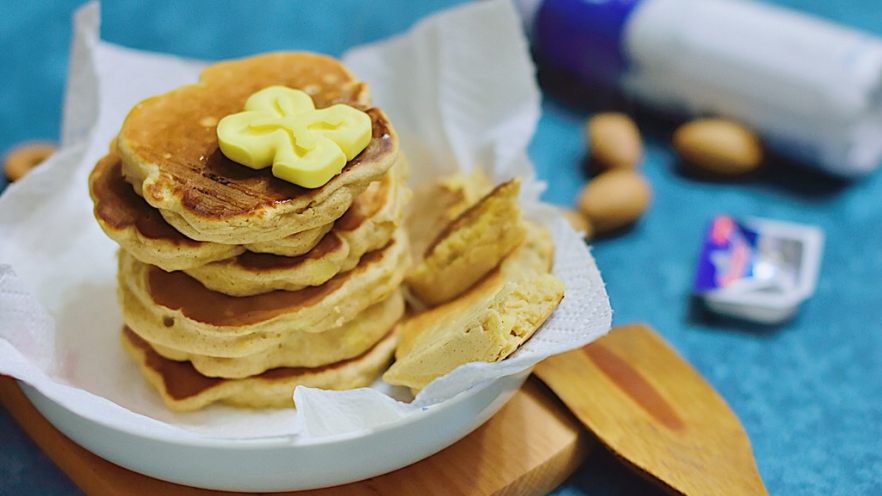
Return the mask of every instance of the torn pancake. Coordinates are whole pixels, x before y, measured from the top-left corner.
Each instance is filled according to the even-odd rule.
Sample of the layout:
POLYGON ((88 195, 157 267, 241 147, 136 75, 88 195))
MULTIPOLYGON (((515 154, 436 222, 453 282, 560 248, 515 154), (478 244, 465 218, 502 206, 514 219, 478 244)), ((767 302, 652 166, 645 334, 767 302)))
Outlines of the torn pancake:
POLYGON ((406 222, 415 264, 420 262, 426 250, 450 222, 475 203, 492 189, 492 184, 487 176, 478 167, 468 174, 459 173, 438 178, 431 182, 418 186, 415 191, 414 200, 408 207, 406 222))
POLYGON ((128 328, 124 328, 121 337, 124 348, 136 361, 146 379, 158 392, 169 409, 177 411, 195 411, 216 402, 221 402, 237 406, 256 408, 280 408, 293 406, 293 391, 298 386, 303 386, 337 390, 352 389, 369 385, 389 363, 396 344, 396 335, 393 331, 361 355, 323 367, 309 368, 300 367, 271 369, 259 375, 240 379, 226 379, 205 377, 197 372, 190 363, 174 361, 164 358, 153 350, 149 344, 128 328))
POLYGON ((234 296, 248 296, 276 290, 294 291, 322 284, 336 275, 353 269, 365 253, 381 248, 386 245, 402 221, 403 206, 410 192, 391 171, 382 180, 373 184, 359 196, 344 216, 337 220, 334 228, 308 253, 295 257, 284 257, 276 255, 255 253, 248 251, 235 257, 189 269, 185 272, 210 289, 234 296))
POLYGON ((404 327, 419 328, 419 332, 408 348, 397 353, 395 364, 383 375, 386 382, 419 390, 433 380, 466 363, 479 361, 494 362, 506 358, 528 339, 545 321, 558 305, 563 296, 563 284, 551 274, 535 274, 516 282, 498 283, 501 279, 491 275, 485 283, 480 284, 450 303, 435 308, 403 323, 404 327))
POLYGON ((432 306, 449 301, 466 290, 486 275, 524 240, 524 229, 517 200, 520 182, 517 178, 498 186, 451 222, 428 248, 422 260, 407 277, 407 283, 410 290, 422 303, 432 306))
MULTIPOLYGON (((103 231, 121 247, 142 262, 158 266, 167 271, 182 270, 233 257, 242 253, 249 247, 192 240, 179 232, 164 220, 158 211, 143 200, 122 177, 121 163, 115 153, 112 152, 98 161, 90 175, 89 182, 90 194, 94 204, 94 215, 103 231)), ((271 252, 277 242, 281 251, 295 255, 306 253, 316 245, 334 225, 330 224, 294 234, 280 240, 262 243, 260 249, 271 252)))
POLYGON ((125 323, 148 341, 189 353, 222 357, 246 356, 267 348, 268 343, 277 343, 294 332, 323 332, 345 324, 369 307, 389 297, 400 285, 409 264, 409 254, 406 237, 399 229, 385 248, 367 253, 353 270, 336 276, 322 285, 295 291, 276 291, 248 297, 236 297, 209 290, 187 274, 180 272, 168 272, 140 262, 122 251, 119 257, 119 297, 125 323))
POLYGON ((242 378, 259 374, 267 370, 280 367, 317 367, 358 356, 366 351, 386 335, 403 315, 405 306, 400 292, 395 292, 392 296, 360 313, 356 318, 340 327, 322 333, 293 333, 277 344, 257 353, 237 358, 227 358, 190 354, 151 343, 151 347, 163 357, 177 361, 189 361, 198 372, 209 377, 242 378))
MULTIPOLYGON (((553 240, 549 231, 543 225, 527 220, 524 224, 526 232, 525 240, 511 253, 483 280, 478 285, 487 284, 487 280, 493 277, 500 285, 506 281, 515 281, 531 275, 548 273, 552 270, 554 251, 553 240)), ((418 325, 399 326, 399 332, 401 339, 399 348, 407 348, 409 344, 422 328, 418 325)), ((449 302, 450 306, 459 299, 449 302)), ((422 315, 428 312, 423 312, 414 316, 422 315)))
POLYGON ((492 362, 504 359, 530 338, 552 313, 563 297, 563 284, 543 268, 542 244, 531 245, 525 242, 506 261, 469 290, 452 301, 405 320, 399 327, 401 341, 396 352, 396 361, 384 375, 385 382, 418 390, 436 378, 447 373, 462 364, 477 361, 492 362))
POLYGON ((191 239, 228 244, 246 244, 273 240, 331 223, 345 212, 356 196, 391 167, 398 153, 398 137, 384 113, 371 107, 366 84, 358 80, 338 61, 330 57, 302 52, 280 52, 214 64, 203 70, 199 82, 144 100, 131 109, 119 133, 117 150, 122 161, 124 175, 138 193, 174 227, 191 239), (256 91, 272 85, 280 85, 303 90, 313 98, 316 108, 323 108, 336 103, 348 104, 365 111, 372 120, 372 138, 367 147, 344 167, 341 172, 320 188, 306 189, 274 177, 270 169, 254 170, 231 161, 220 151, 216 131, 217 122, 225 116, 242 110, 245 100, 256 91))

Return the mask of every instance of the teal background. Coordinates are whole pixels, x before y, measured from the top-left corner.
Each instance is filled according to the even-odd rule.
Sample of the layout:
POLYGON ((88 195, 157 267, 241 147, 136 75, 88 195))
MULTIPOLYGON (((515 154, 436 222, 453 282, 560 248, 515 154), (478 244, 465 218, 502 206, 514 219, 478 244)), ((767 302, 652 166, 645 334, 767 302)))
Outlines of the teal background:
MULTIPOLYGON (((707 182, 680 174, 668 143, 672 123, 649 116, 624 99, 587 97, 582 89, 551 75, 543 78, 555 96, 545 95, 542 120, 529 150, 540 177, 548 181, 547 201, 569 205, 587 177, 582 166, 586 153, 581 127, 588 113, 603 108, 621 108, 638 113, 647 144, 643 169, 654 189, 653 207, 637 226, 619 236, 591 243, 608 288, 617 323, 644 321, 653 325, 719 390, 740 417, 751 438, 760 470, 771 494, 882 495, 882 266, 882 179, 878 173, 854 183, 844 182, 774 159, 765 174, 738 182, 707 182), (716 212, 767 217, 819 225, 828 236, 817 293, 792 322, 776 327, 755 326, 710 315, 690 299, 690 283, 703 226, 716 212)), ((451 4, 444 1, 291 1, 251 2, 213 1, 165 2, 112 1, 103 5, 103 39, 126 46, 209 59, 233 57, 274 49, 310 49, 338 55, 351 46, 401 32, 422 16, 451 4)), ((0 67, 4 68, 0 96, 0 152, 25 139, 57 139, 72 15, 79 1, 0 2, 0 67)), ((76 494, 77 490, 27 438, 4 411, 0 412, 0 494, 76 494)), ((601 449, 559 490, 558 494, 654 494, 658 491, 601 449)), ((882 35, 882 3, 877 0, 781 0, 777 2, 882 35)))

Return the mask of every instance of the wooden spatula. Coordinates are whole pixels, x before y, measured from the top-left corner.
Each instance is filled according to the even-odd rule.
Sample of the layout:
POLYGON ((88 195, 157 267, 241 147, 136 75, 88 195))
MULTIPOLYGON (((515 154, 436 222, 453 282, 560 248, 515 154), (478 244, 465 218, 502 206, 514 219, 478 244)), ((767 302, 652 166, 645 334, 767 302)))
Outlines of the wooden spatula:
POLYGON ((761 495, 767 493, 756 467, 749 440, 740 422, 720 395, 652 329, 644 325, 629 325, 615 328, 606 336, 583 348, 550 358, 536 367, 535 372, 595 435, 614 452, 639 470, 676 492, 688 495, 726 494, 731 495, 761 495))

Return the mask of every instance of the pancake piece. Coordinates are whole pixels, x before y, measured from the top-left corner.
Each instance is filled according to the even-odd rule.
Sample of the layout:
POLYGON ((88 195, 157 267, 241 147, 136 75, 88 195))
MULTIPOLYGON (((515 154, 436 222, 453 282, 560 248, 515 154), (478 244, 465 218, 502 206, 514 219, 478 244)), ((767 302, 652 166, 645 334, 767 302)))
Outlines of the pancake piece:
POLYGON ((360 355, 373 346, 389 332, 403 315, 405 306, 400 292, 395 292, 392 296, 360 313, 356 318, 340 327, 322 333, 294 333, 276 345, 254 354, 236 358, 227 358, 190 354, 151 343, 151 347, 163 357, 177 361, 189 361, 200 374, 210 377, 242 378, 259 374, 267 370, 280 367, 316 367, 334 363, 360 355))
POLYGON ((117 150, 122 160, 124 175, 139 194, 179 231, 191 239, 227 244, 245 244, 269 241, 331 223, 345 212, 356 196, 391 167, 398 153, 398 137, 384 113, 371 106, 366 84, 358 80, 337 60, 326 56, 301 52, 279 52, 216 64, 204 69, 199 82, 142 101, 129 112, 119 133, 117 150), (270 169, 254 170, 231 161, 219 150, 215 124, 224 116, 241 111, 247 98, 256 91, 272 85, 280 85, 302 90, 311 95, 317 108, 324 108, 336 103, 348 104, 366 112, 372 121, 372 139, 365 149, 345 166, 341 172, 320 188, 306 189, 274 177, 270 169))
MULTIPOLYGON (((233 245, 196 241, 186 237, 166 222, 158 210, 146 203, 123 178, 121 164, 114 151, 98 161, 90 175, 89 182, 90 194, 94 204, 94 215, 103 231, 121 247, 142 262, 158 266, 167 271, 183 270, 236 256, 248 249, 254 250, 251 246, 233 245)), ((294 234, 282 239, 260 244, 260 251, 272 252, 276 249, 286 254, 300 255, 314 248, 333 226, 333 222, 323 226, 294 234)))
POLYGON ((492 362, 504 359, 530 338, 552 313, 563 297, 564 291, 563 285, 558 279, 542 270, 541 265, 522 267, 520 262, 526 261, 541 262, 541 257, 525 244, 513 256, 510 262, 499 267, 478 284, 454 300, 408 319, 400 325, 400 343, 396 353, 396 361, 383 377, 389 384, 405 386, 417 391, 436 378, 442 376, 462 364, 477 361, 492 362))
POLYGON ((365 253, 381 248, 387 244, 402 221, 402 213, 409 191, 397 178, 392 168, 382 180, 374 183, 358 197, 344 216, 335 223, 335 227, 307 254, 295 257, 283 257, 276 255, 247 252, 232 258, 186 270, 188 274, 210 289, 233 296, 248 296, 276 290, 294 291, 324 283, 336 275, 353 269, 365 253))
POLYGON ((125 323, 143 338, 151 342, 188 353, 221 357, 239 357, 256 353, 280 342, 295 332, 324 332, 347 323, 367 308, 387 298, 399 287, 409 264, 409 254, 406 236, 399 230, 385 248, 365 254, 355 269, 336 276, 324 284, 297 291, 276 291, 248 297, 234 297, 210 290, 185 273, 165 271, 138 261, 124 252, 119 257, 119 297, 125 323))
POLYGON ((412 333, 416 336, 406 346, 402 346, 396 354, 396 362, 384 375, 384 380, 390 384, 410 387, 414 390, 422 389, 426 384, 463 364, 476 361, 491 362, 502 360, 511 354, 535 332, 551 314, 563 297, 563 284, 551 274, 534 274, 519 281, 504 282, 504 278, 492 276, 456 300, 421 314, 403 323, 402 333, 412 333))
POLYGON ((521 222, 521 211, 517 203, 520 181, 513 179, 497 187, 451 222, 427 250, 423 259, 408 276, 407 283, 412 293, 425 304, 432 306, 449 301, 476 283, 501 262, 503 258, 514 250, 524 239, 524 228, 521 222))
POLYGON ((221 402, 236 406, 255 408, 281 408, 293 406, 293 392, 298 385, 337 390, 352 389, 369 385, 390 362, 396 343, 396 336, 394 332, 389 333, 375 345, 362 354, 350 359, 321 367, 311 368, 296 367, 271 369, 259 375, 240 379, 226 379, 205 377, 197 372, 190 363, 174 361, 164 358, 153 350, 149 344, 128 328, 124 328, 121 337, 123 346, 138 364, 147 381, 158 391, 167 407, 175 411, 195 411, 216 402, 221 402))
MULTIPOLYGON (((526 232, 525 240, 495 268, 488 276, 472 289, 487 284, 490 279, 494 280, 499 284, 509 281, 518 281, 523 278, 538 274, 545 274, 550 272, 553 264, 554 246, 550 232, 543 225, 528 221, 523 224, 526 232)), ((411 325, 407 326, 399 326, 400 342, 399 349, 406 348, 423 327, 419 325, 411 325)), ((412 316, 411 320, 426 313, 424 312, 412 316)), ((455 299, 446 305, 452 305, 460 299, 455 299)), ((470 293, 463 294, 461 298, 470 293)))
POLYGON ((414 200, 409 206, 407 214, 407 227, 415 263, 420 263, 426 250, 450 222, 475 203, 493 188, 489 179, 478 167, 468 174, 455 174, 438 178, 434 181, 418 186, 415 191, 414 200))

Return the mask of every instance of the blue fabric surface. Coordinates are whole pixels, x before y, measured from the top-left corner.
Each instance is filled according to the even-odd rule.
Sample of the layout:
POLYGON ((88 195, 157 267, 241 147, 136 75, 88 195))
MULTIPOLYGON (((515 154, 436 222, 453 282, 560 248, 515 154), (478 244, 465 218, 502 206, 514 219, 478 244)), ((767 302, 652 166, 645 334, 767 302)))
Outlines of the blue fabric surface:
MULTIPOLYGON (((607 283, 617 323, 644 321, 653 325, 721 392, 742 420, 752 440, 760 470, 771 494, 882 494, 882 291, 877 287, 882 278, 882 175, 877 174, 856 183, 845 183, 776 162, 759 178, 737 183, 704 182, 679 175, 667 139, 670 126, 648 119, 640 121, 647 140, 644 170, 656 192, 651 210, 635 228, 621 236, 594 242, 594 253, 607 283), (768 217, 817 224, 828 236, 817 293, 803 308, 796 319, 780 327, 753 326, 709 315, 689 299, 692 271, 704 224, 717 212, 768 217)), ((339 54, 349 46, 400 32, 425 14, 450 4, 443 1, 415 2, 264 2, 265 10, 255 11, 253 4, 227 1, 153 2, 115 1, 103 6, 103 38, 122 45, 203 58, 225 58, 274 49, 309 49, 339 54)), ((6 69, 0 100, 0 151, 25 139, 57 137, 70 31, 70 16, 79 1, 0 3, 0 66, 6 69)), ((543 105, 543 116, 530 151, 540 176, 548 181, 547 201, 569 205, 586 176, 581 165, 586 152, 581 127, 589 111, 548 96, 543 105)), ((0 494, 71 494, 77 491, 11 421, 5 412, 0 411, 0 494)), ((559 494, 651 494, 657 491, 600 450, 559 490, 559 494)), ((877 0, 778 0, 780 4, 792 6, 882 35, 882 3, 877 0)))

